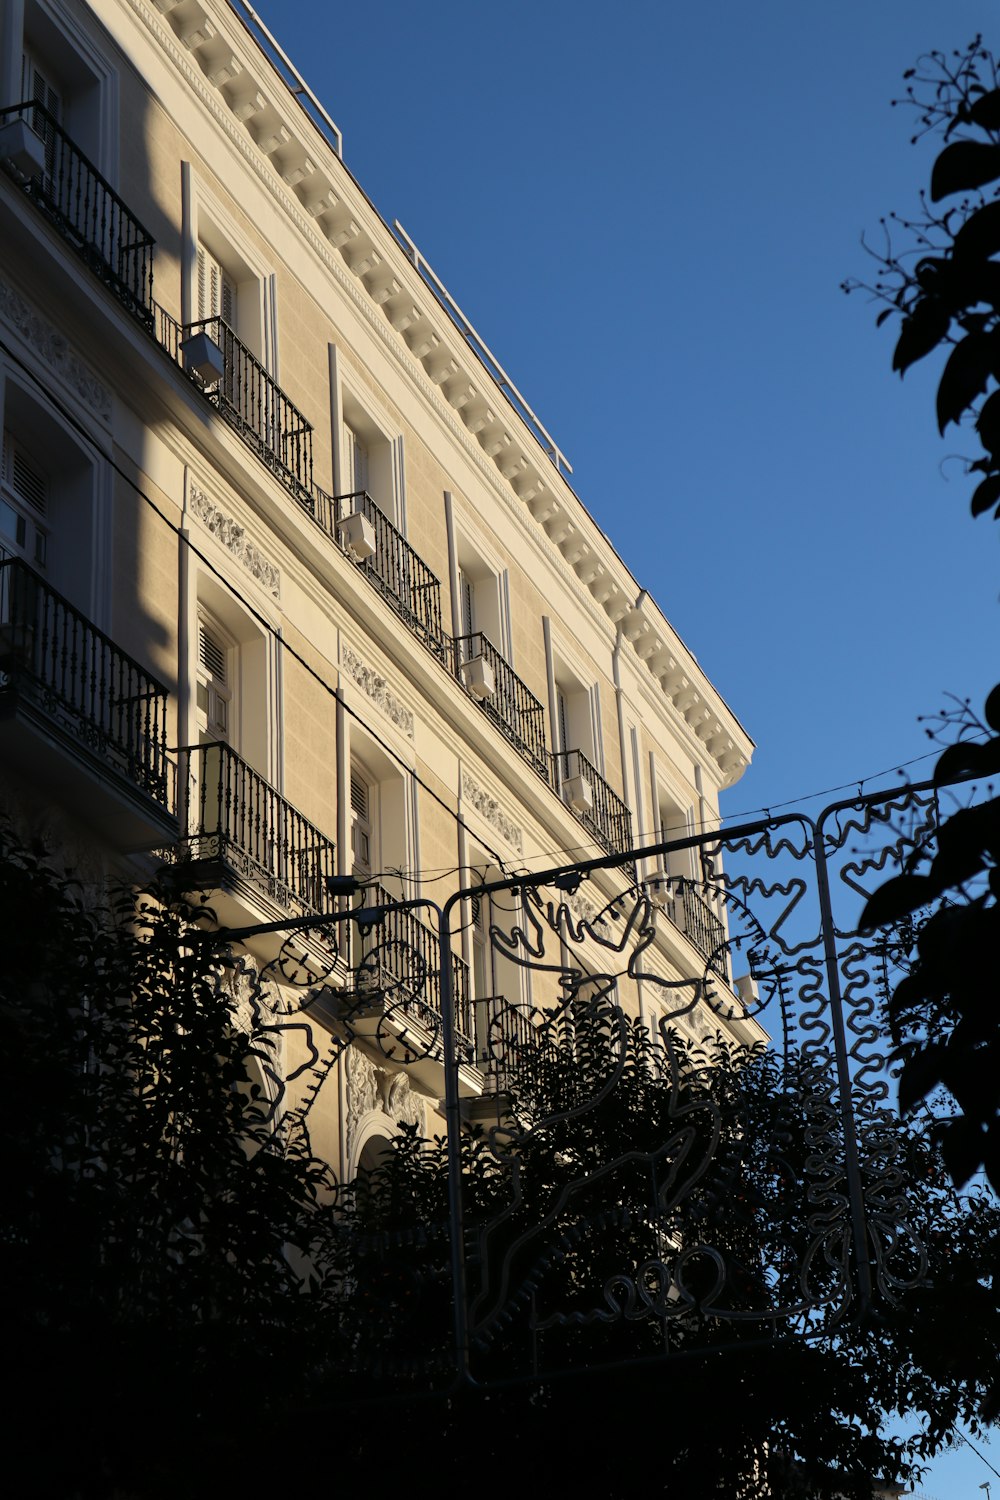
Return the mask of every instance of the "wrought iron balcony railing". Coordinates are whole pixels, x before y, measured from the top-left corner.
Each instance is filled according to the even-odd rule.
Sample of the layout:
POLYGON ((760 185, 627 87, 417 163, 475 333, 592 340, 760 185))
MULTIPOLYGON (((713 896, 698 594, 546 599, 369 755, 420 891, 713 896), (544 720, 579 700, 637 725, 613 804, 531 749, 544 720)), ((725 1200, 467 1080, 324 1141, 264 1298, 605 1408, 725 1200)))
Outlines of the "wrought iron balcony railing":
POLYGON ((39 139, 45 166, 37 173, 21 177, 23 189, 94 272, 109 287, 130 312, 148 326, 152 321, 153 259, 155 240, 96 168, 78 148, 49 111, 37 102, 27 101, 0 110, 0 125, 19 120, 27 123, 39 139))
POLYGON ((455 670, 466 691, 479 703, 484 712, 544 781, 549 782, 549 763, 545 737, 545 714, 542 706, 482 631, 455 638, 455 670))
MULTIPOLYGON (((625 853, 633 846, 631 811, 580 750, 555 752, 553 758, 556 774, 556 786, 573 810, 601 847, 611 854, 625 853)), ((622 869, 634 879, 635 865, 631 862, 622 869)))
POLYGON ((166 752, 167 689, 22 561, 10 557, 0 561, 0 695, 11 692, 27 695, 53 724, 69 734, 170 812, 172 802, 171 769, 166 752))
POLYGON ((331 911, 332 903, 327 893, 327 877, 336 874, 335 845, 225 743, 215 742, 180 750, 182 800, 181 817, 182 858, 222 863, 249 882, 284 910, 307 913, 331 911))
POLYGON ((329 496, 316 488, 317 518, 326 531, 351 555, 352 545, 345 527, 353 515, 366 518, 372 530, 374 551, 369 553, 366 547, 352 549, 355 559, 367 578, 408 627, 443 661, 448 657, 448 642, 442 626, 440 581, 405 539, 367 492, 359 491, 335 497, 329 496))
MULTIPOLYGON (((388 908, 375 924, 352 928, 352 963, 359 992, 383 989, 387 992, 387 1010, 404 1015, 426 1028, 436 1028, 441 1014, 441 949, 439 937, 409 910, 397 908, 397 899, 379 885, 369 885, 360 899, 364 908, 388 908)), ((459 957, 452 954, 454 1013, 459 1057, 471 1063, 474 1056, 474 1033, 468 965, 459 957)))
POLYGON ((182 325, 157 305, 155 330, 159 342, 245 441, 311 515, 316 511, 313 479, 312 426, 272 378, 261 363, 220 316, 182 325), (220 376, 206 379, 192 369, 185 348, 201 333, 219 350, 220 376))
POLYGON ((708 962, 713 971, 728 982, 727 959, 727 936, 725 924, 713 908, 699 893, 695 881, 685 876, 664 876, 647 882, 651 897, 664 910, 671 920, 687 937, 708 962))
POLYGON ((536 1088, 544 1071, 565 1062, 565 1056, 559 1039, 536 1013, 531 1013, 510 1001, 505 995, 478 998, 474 1003, 477 1034, 477 1062, 485 1078, 487 1094, 508 1094, 514 1092, 530 1092, 533 1084, 536 1088))

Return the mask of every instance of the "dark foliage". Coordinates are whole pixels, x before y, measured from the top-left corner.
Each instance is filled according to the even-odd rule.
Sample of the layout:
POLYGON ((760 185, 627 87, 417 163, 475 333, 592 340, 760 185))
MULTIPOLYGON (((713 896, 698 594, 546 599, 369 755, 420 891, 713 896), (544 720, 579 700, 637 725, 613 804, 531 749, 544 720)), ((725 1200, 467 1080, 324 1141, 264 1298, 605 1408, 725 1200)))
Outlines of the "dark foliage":
MULTIPOLYGON (((558 1484, 612 1497, 644 1492, 752 1500, 768 1482, 774 1495, 867 1494, 870 1476, 905 1472, 944 1442, 954 1419, 970 1420, 992 1373, 1000 1327, 979 1269, 997 1233, 996 1212, 982 1201, 959 1205, 924 1144, 911 1135, 910 1221, 929 1248, 927 1287, 833 1338, 802 1338, 787 1319, 723 1353, 733 1334, 709 1309, 697 1256, 688 1270, 689 1301, 672 1334, 676 1360, 662 1361, 662 1324, 612 1314, 604 1321, 569 1320, 545 1352, 567 1367, 562 1377, 531 1380, 524 1317, 480 1318, 473 1363, 479 1386, 453 1382, 447 1181, 444 1148, 403 1130, 386 1163, 345 1193, 312 1152, 301 1113, 275 1109, 274 1016, 239 960, 217 950, 156 893, 126 895, 110 910, 88 910, 81 889, 5 836, 0 851, 4 1100, 0 1237, 7 1369, 5 1477, 23 1494, 73 1500, 161 1500, 317 1482, 360 1488, 392 1463, 434 1488, 471 1481, 482 1496, 537 1495, 558 1484), (927 1429, 905 1453, 878 1432, 880 1411, 931 1411, 927 1429)), ((480 1134, 463 1139, 471 1300, 483 1293, 501 1262, 540 1304, 557 1284, 584 1311, 617 1272, 664 1254, 663 1227, 678 1246, 710 1241, 726 1267, 731 1298, 750 1309, 781 1293, 811 1232, 803 1221, 810 1129, 786 1062, 714 1049, 666 1073, 640 1030, 625 1028, 610 1055, 603 1018, 570 1060, 530 1074, 519 1110, 605 1082, 588 1109, 520 1136, 517 1201, 512 1204, 510 1163, 480 1134), (662 1219, 649 1222, 649 1162, 658 1163, 662 1219), (597 1175, 610 1161, 622 1164, 614 1181, 597 1175)))
MULTIPOLYGON (((876 255, 880 273, 870 290, 885 304, 879 322, 897 312, 903 319, 892 364, 900 373, 936 350, 947 354, 937 390, 937 421, 942 435, 952 423, 979 442, 981 452, 968 460, 968 472, 977 478, 970 505, 973 516, 1000 518, 1000 83, 995 59, 978 38, 963 52, 929 54, 908 75, 907 102, 918 110, 919 134, 936 133, 944 138, 918 218, 886 222, 886 248, 876 255), (907 242, 903 253, 892 247, 890 229, 907 242)), ((902 1067, 899 1104, 909 1113, 930 1101, 938 1111, 937 1136, 948 1171, 959 1187, 983 1166, 994 1188, 1000 1191, 1000 1019, 997 1014, 996 964, 1000 941, 1000 801, 991 796, 957 809, 943 824, 935 848, 917 848, 901 873, 875 893, 862 916, 865 929, 908 920, 913 939, 910 969, 889 1000, 889 1019, 902 1067)), ((989 694, 981 720, 965 704, 944 716, 935 733, 955 736, 938 761, 935 775, 941 787, 964 778, 987 784, 1000 770, 1000 687, 989 694)))

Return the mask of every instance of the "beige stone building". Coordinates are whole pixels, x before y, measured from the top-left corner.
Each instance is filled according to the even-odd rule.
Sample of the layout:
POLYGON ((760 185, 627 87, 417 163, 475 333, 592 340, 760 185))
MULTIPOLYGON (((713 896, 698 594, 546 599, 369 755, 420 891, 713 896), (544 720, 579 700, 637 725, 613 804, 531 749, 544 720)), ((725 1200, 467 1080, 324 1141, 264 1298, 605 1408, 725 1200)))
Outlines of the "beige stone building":
MULTIPOLYGON (((740 778, 753 748, 747 734, 577 497, 559 449, 404 232, 382 220, 344 162, 340 134, 247 7, 207 0, 4 0, 0 37, 0 409, 2 413, 0 765, 6 802, 22 822, 64 845, 92 878, 142 875, 167 861, 208 894, 220 921, 239 928, 338 909, 326 878, 357 876, 367 904, 426 896, 436 903, 480 880, 629 851, 635 844, 715 826, 720 792, 740 778)), ((396 951, 422 952, 429 975, 419 1002, 366 1031, 358 1012, 315 1136, 347 1175, 400 1113, 427 1121, 443 1089, 435 1042, 414 1043, 433 1023, 441 958, 432 908, 395 915, 396 951)), ((625 1001, 655 1026, 666 983, 710 970, 726 1005, 690 1006, 683 1024, 751 1039, 763 1034, 743 1013, 724 943, 727 917, 689 849, 596 873, 570 904, 584 921, 636 880, 652 893, 655 934, 625 1001)), ((485 1039, 501 1005, 528 1028, 557 1000, 556 985, 489 940, 490 901, 467 901, 451 945, 464 1092, 472 1113, 498 1091, 501 1066, 485 1039)), ((357 932, 331 949, 317 930, 302 940, 326 984, 325 1025, 340 1027, 366 950, 357 932)), ((280 936, 246 939, 257 963, 273 959, 280 936)))

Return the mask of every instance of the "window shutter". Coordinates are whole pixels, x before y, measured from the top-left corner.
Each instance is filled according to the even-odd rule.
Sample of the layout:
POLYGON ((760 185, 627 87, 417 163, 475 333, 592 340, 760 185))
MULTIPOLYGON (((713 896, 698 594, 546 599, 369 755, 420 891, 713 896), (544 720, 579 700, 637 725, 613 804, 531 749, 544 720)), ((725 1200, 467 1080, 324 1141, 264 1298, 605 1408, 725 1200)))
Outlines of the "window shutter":
POLYGON ((219 639, 214 635, 202 620, 199 624, 199 655, 201 664, 207 674, 224 687, 227 683, 227 654, 225 648, 219 639))
POLYGON ((348 493, 367 491, 368 485, 368 453, 366 445, 349 424, 344 423, 348 484, 348 493))
POLYGON ((46 513, 49 488, 48 481, 10 432, 4 429, 2 444, 2 459, 0 463, 0 476, 12 495, 41 515, 46 513))
POLYGON ((568 709, 566 696, 562 689, 557 687, 557 705, 558 731, 560 739, 560 750, 565 753, 572 748, 569 743, 568 724, 568 709))
POLYGON ((219 317, 231 327, 235 328, 236 306, 236 287, 234 282, 219 263, 203 245, 199 245, 197 255, 198 321, 219 317))
POLYGON ((459 569, 458 579, 461 626, 461 633, 465 636, 473 635, 475 629, 474 618, 474 591, 472 581, 463 570, 459 569))
POLYGON ((62 119, 62 100, 59 91, 29 54, 23 54, 23 80, 24 98, 41 104, 60 124, 62 119))
POLYGON ((367 822, 369 814, 369 790, 367 784, 353 769, 351 775, 351 808, 355 815, 367 822))

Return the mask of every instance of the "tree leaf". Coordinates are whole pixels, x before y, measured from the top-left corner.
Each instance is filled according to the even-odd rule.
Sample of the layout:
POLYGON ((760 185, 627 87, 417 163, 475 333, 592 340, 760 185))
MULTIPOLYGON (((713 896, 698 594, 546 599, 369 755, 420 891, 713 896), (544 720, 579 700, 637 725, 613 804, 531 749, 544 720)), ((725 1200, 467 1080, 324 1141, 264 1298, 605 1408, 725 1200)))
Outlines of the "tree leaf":
POLYGON ((936 893, 928 877, 909 874, 905 874, 890 879, 871 895, 865 907, 859 923, 859 932, 868 933, 881 926, 908 915, 931 899, 936 893))
POLYGON ((992 202, 975 211, 955 234, 953 242, 953 255, 955 259, 969 259, 980 257, 985 261, 1000 250, 1000 202, 992 202))
POLYGON ((1000 89, 994 89, 981 94, 967 109, 965 114, 967 121, 989 131, 1000 129, 1000 89))
POLYGON ((977 487, 973 494, 971 502, 971 513, 974 518, 979 516, 1000 500, 1000 474, 993 474, 984 479, 977 487))
POLYGON ((976 425, 981 440, 985 448, 993 455, 1000 450, 1000 391, 995 391, 987 400, 981 410, 976 425))
POLYGON ((961 1188, 975 1172, 982 1160, 985 1139, 982 1129, 976 1121, 961 1116, 940 1128, 940 1151, 946 1167, 956 1187, 961 1188))
POLYGON ((929 1045, 920 1051, 911 1055, 904 1064, 899 1080, 898 1091, 898 1104, 902 1115, 911 1112, 919 1102, 941 1082, 943 1054, 945 1049, 940 1046, 929 1045))
POLYGON ((943 785, 962 778, 991 776, 1000 771, 1000 738, 983 743, 962 742, 947 747, 939 758, 934 771, 934 780, 937 785, 943 785))
POLYGON ((938 156, 932 170, 930 192, 931 201, 936 202, 953 193, 978 188, 1000 176, 1000 145, 968 140, 960 140, 946 147, 938 156))
POLYGON ((1000 733, 1000 683, 990 691, 985 702, 984 711, 984 716, 988 725, 1000 733))
POLYGON ((893 369, 903 374, 909 366, 932 351, 947 334, 950 324, 950 314, 938 298, 925 297, 918 302, 911 313, 904 320, 893 358, 893 369))
POLYGON ((977 397, 984 392, 993 369, 996 357, 996 344, 991 334, 974 333, 966 336, 956 345, 948 359, 940 380, 937 395, 937 412, 939 431, 943 434, 949 423, 956 422, 977 397))

